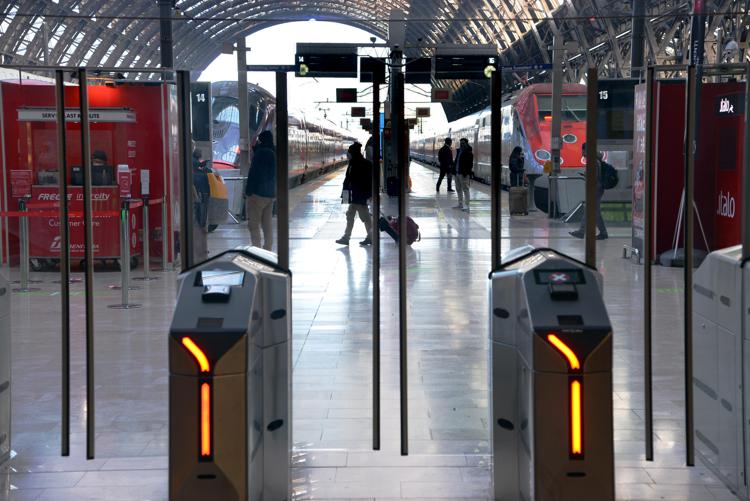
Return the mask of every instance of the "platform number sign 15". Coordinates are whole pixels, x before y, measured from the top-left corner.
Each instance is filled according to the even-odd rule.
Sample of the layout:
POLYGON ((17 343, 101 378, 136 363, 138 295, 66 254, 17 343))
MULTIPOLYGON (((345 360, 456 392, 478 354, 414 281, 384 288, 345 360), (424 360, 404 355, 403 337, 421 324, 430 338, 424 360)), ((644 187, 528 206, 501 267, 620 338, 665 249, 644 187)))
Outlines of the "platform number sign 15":
POLYGON ((599 92, 599 100, 608 100, 609 98, 609 91, 607 90, 602 90, 600 91, 599 92))

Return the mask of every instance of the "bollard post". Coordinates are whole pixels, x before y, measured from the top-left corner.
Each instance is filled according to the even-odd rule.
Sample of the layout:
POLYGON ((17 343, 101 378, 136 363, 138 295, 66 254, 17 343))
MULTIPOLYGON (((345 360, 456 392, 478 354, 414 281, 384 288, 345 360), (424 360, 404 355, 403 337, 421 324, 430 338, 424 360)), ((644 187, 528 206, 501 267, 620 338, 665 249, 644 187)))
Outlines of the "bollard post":
POLYGON ((134 278, 134 280, 150 281, 159 279, 156 277, 150 277, 150 242, 149 219, 149 200, 147 196, 144 196, 142 200, 143 202, 143 247, 144 273, 143 277, 134 278))
MULTIPOLYGON (((14 292, 30 292, 40 290, 36 288, 29 287, 29 275, 30 271, 29 266, 29 246, 28 219, 26 215, 19 216, 19 234, 20 256, 20 280, 15 282, 19 284, 19 288, 14 289, 14 292)), ((19 211, 23 214, 27 214, 27 198, 19 198, 19 211)))
POLYGON ((129 303, 130 277, 130 236, 129 232, 130 218, 130 199, 125 199, 122 203, 120 222, 120 250, 121 284, 120 288, 121 292, 121 304, 109 305, 109 308, 116 309, 128 309, 139 308, 141 304, 129 303))
POLYGON ((161 221, 162 235, 162 271, 167 271, 168 255, 168 238, 171 238, 167 230, 167 211, 166 196, 162 198, 162 217, 161 221))

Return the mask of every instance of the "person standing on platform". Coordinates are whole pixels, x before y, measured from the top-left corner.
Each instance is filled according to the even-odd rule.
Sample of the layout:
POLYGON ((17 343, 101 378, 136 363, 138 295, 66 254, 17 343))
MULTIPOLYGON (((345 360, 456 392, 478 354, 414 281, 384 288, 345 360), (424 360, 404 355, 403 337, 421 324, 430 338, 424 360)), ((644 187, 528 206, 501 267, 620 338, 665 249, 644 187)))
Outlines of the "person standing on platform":
POLYGON ((368 201, 372 195, 372 163, 363 156, 361 151, 362 145, 356 142, 348 148, 350 159, 343 186, 342 203, 349 203, 346 215, 347 224, 344 235, 335 242, 342 245, 349 245, 355 217, 358 213, 360 220, 364 223, 367 233, 366 237, 359 245, 371 245, 371 216, 368 209, 368 201))
POLYGON ((516 146, 512 151, 508 162, 510 174, 510 186, 515 187, 524 186, 524 173, 525 169, 524 164, 524 156, 522 148, 520 146, 516 146))
POLYGON ((447 176, 447 192, 454 192, 451 186, 452 184, 453 156, 451 147, 452 143, 452 138, 445 138, 444 144, 440 149, 438 153, 438 160, 440 171, 439 177, 436 186, 436 192, 440 192, 440 186, 445 176, 447 176))
POLYGON ((454 208, 463 210, 465 212, 469 212, 470 196, 470 191, 471 177, 473 173, 473 153, 467 138, 461 138, 459 142, 459 148, 454 163, 455 176, 458 195, 458 205, 454 208))
POLYGON ((272 133, 267 130, 260 133, 256 144, 253 149, 253 155, 245 187, 247 221, 252 245, 271 251, 273 246, 273 229, 272 220, 273 204, 276 194, 276 158, 272 133), (261 228, 263 237, 261 244, 261 228))
POLYGON ((193 250, 194 256, 192 265, 208 259, 207 238, 208 232, 207 228, 208 212, 208 205, 210 197, 210 186, 208 178, 208 173, 211 169, 203 158, 202 150, 197 148, 193 150, 192 159, 193 198, 194 218, 193 250))
MULTIPOLYGON (((596 237, 597 240, 603 240, 608 238, 608 233, 601 212, 601 203, 605 188, 603 184, 602 168, 603 156, 602 152, 596 152, 597 158, 596 163, 598 175, 597 180, 595 203, 595 211, 596 223, 599 233, 596 237)), ((570 235, 576 238, 585 238, 586 222, 585 211, 578 230, 570 232, 570 235)), ((582 154, 585 158, 587 154, 586 143, 582 144, 582 154)))

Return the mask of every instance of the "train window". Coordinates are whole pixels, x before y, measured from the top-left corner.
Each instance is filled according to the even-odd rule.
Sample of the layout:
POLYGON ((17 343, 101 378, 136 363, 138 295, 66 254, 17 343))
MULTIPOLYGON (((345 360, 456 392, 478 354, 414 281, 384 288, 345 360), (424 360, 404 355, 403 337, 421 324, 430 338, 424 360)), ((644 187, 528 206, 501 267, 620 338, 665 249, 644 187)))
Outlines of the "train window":
POLYGON ((255 105, 251 104, 249 107, 249 126, 251 131, 256 129, 260 122, 258 114, 258 109, 255 105))
MULTIPOLYGON (((584 95, 564 95, 562 98, 562 121, 574 121, 578 122, 586 120, 586 113, 587 97, 584 95)), ((538 114, 539 121, 551 120, 552 112, 552 95, 536 95, 538 114)))

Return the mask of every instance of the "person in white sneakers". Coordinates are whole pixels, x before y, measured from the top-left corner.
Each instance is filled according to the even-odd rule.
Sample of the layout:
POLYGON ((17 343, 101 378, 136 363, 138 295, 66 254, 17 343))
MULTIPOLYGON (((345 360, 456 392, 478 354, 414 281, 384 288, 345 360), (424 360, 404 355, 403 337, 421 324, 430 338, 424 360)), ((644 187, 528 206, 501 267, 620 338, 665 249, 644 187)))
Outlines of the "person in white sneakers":
POLYGON ((473 153, 467 138, 461 138, 459 142, 459 146, 454 163, 454 167, 457 195, 458 193, 458 204, 455 208, 460 209, 469 213, 470 195, 469 190, 473 173, 473 153))

